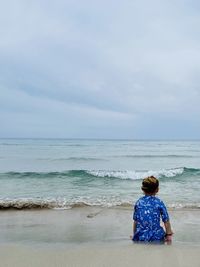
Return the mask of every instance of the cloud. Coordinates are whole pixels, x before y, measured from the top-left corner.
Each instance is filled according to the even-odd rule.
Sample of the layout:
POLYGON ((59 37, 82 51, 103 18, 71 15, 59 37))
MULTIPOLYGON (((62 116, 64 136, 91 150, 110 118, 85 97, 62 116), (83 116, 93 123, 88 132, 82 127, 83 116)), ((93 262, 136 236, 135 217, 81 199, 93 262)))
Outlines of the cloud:
MULTIPOLYGON (((20 137, 33 136, 38 137, 43 136, 45 131, 45 137, 58 137, 63 138, 67 135, 79 138, 80 136, 80 131, 83 131, 83 137, 87 138, 91 131, 90 127, 92 126, 92 131, 97 130, 95 136, 101 137, 101 127, 106 127, 108 128, 103 130, 108 134, 112 134, 112 131, 119 128, 118 121, 122 121, 121 127, 125 126, 127 127, 133 120, 133 116, 125 113, 115 112, 108 110, 104 110, 84 105, 71 104, 49 98, 30 95, 20 90, 13 90, 9 91, 5 91, 0 100, 1 110, 0 118, 2 123, 2 132, 4 136, 9 135, 9 131, 12 132, 13 127, 15 130, 15 136, 20 137)), ((106 138, 105 134, 104 138, 106 138)))
POLYGON ((0 30, 1 34, 0 47, 0 115, 1 123, 4 127, 0 134, 1 137, 25 136, 30 137, 78 137, 131 138, 149 138, 146 126, 153 122, 155 130, 151 134, 151 138, 173 138, 171 132, 173 127, 174 137, 187 138, 196 138, 200 132, 200 126, 194 129, 193 125, 199 125, 200 80, 199 76, 200 66, 199 31, 200 15, 198 11, 199 5, 197 1, 124 1, 59 1, 7 1, 1 5, 0 16, 0 30), (190 130, 181 134, 179 128, 183 129, 186 124, 190 130))

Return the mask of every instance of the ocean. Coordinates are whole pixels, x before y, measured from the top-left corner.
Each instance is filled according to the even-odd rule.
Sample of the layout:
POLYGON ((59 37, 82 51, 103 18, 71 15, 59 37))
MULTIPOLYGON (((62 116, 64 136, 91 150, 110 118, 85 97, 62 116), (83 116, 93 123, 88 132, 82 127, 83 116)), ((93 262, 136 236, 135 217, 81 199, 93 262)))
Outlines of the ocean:
POLYGON ((31 209, 35 208, 44 209, 71 209, 74 207, 96 206, 101 207, 114 207, 119 206, 123 207, 132 206, 135 201, 142 195, 141 188, 142 179, 147 176, 153 175, 159 178, 160 184, 160 188, 158 196, 165 202, 168 207, 176 209, 193 209, 200 208, 200 141, 166 141, 102 140, 44 139, 0 139, 0 209, 31 209))

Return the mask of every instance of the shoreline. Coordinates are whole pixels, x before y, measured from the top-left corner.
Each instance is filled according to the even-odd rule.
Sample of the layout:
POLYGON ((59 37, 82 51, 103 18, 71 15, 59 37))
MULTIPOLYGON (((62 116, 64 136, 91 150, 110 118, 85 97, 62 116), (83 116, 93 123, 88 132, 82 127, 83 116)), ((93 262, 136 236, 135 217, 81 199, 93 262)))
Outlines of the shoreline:
MULTIPOLYGON (((55 200, 35 199, 30 198, 24 199, 19 199, 21 198, 17 199, 0 199, 0 212, 3 211, 16 210, 14 211, 29 210, 67 210, 79 208, 88 208, 115 209, 127 209, 131 210, 133 207, 133 202, 125 202, 118 204, 109 204, 105 205, 97 204, 91 204, 83 201, 71 203, 66 204, 55 200)), ((196 202, 192 203, 176 203, 167 205, 167 209, 170 211, 192 210, 200 210, 200 204, 196 202)))

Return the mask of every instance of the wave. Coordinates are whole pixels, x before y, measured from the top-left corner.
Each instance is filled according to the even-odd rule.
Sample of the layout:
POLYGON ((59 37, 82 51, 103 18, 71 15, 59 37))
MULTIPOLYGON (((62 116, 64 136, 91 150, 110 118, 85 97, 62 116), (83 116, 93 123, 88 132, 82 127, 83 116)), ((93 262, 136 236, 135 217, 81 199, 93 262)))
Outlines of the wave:
POLYGON ((200 155, 196 156, 197 155, 188 155, 172 154, 165 154, 167 155, 159 154, 140 154, 136 155, 128 155, 114 156, 119 158, 123 157, 121 158, 191 158, 200 157, 200 155))
POLYGON ((93 206, 92 204, 88 204, 84 202, 79 202, 67 203, 66 200, 48 199, 26 199, 22 198, 24 199, 4 199, 0 200, 0 210, 13 209, 21 210, 28 209, 68 209, 80 207, 93 206))
POLYGON ((190 177, 196 175, 200 175, 200 169, 182 167, 180 168, 165 169, 157 170, 135 171, 106 171, 102 170, 98 171, 87 171, 88 173, 93 175, 96 177, 103 177, 123 179, 134 180, 139 180, 152 175, 160 179, 172 178, 174 179, 182 177, 190 177))
POLYGON ((107 161, 106 159, 91 157, 69 157, 55 158, 51 158, 45 157, 47 158, 43 157, 45 158, 36 158, 36 160, 43 161, 50 161, 54 162, 61 161, 107 161))
POLYGON ((118 200, 110 200, 102 198, 102 199, 79 201, 81 200, 68 201, 64 198, 54 199, 29 199, 24 198, 20 199, 0 199, 0 210, 13 209, 19 210, 30 209, 55 209, 57 210, 77 208, 90 207, 105 207, 110 208, 108 207, 123 206, 130 206, 131 208, 131 203, 122 203, 118 200))
MULTIPOLYGON (((22 144, 18 143, 0 143, 0 146, 22 146, 22 144)), ((25 145, 24 143, 23 146, 25 145)))
MULTIPOLYGON (((125 208, 132 209, 133 204, 132 201, 111 201, 79 201, 69 202, 64 199, 28 199, 22 198, 24 199, 0 199, 0 210, 24 210, 29 209, 27 210, 38 209, 45 209, 64 210, 76 208, 92 207, 111 208, 125 208)), ((184 209, 200 209, 200 203, 172 203, 168 205, 168 209, 173 209, 177 210, 184 209)))
POLYGON ((200 169, 189 168, 183 167, 178 168, 167 169, 155 170, 143 170, 145 171, 137 170, 139 171, 120 170, 70 170, 63 172, 14 172, 0 173, 0 179, 29 179, 33 178, 34 179, 47 179, 60 178, 64 179, 71 178, 69 179, 76 178, 80 178, 85 179, 89 178, 94 179, 109 179, 132 180, 140 180, 146 177, 151 175, 155 176, 160 179, 168 179, 173 178, 171 179, 182 178, 187 178, 195 176, 200 175, 200 169))
POLYGON ((69 158, 64 158, 52 159, 52 161, 106 161, 105 159, 92 157, 67 157, 69 158))
POLYGON ((137 180, 144 179, 145 177, 153 175, 159 178, 169 177, 173 177, 181 174, 184 172, 184 168, 176 168, 174 169, 166 169, 154 171, 153 170, 143 171, 100 171, 88 171, 88 173, 98 177, 105 177, 122 179, 137 180))
MULTIPOLYGON (((59 144, 60 143, 56 144, 47 144, 49 143, 45 144, 46 143, 41 144, 37 143, 39 144, 35 143, 38 145, 40 145, 40 147, 86 147, 89 145, 85 144, 69 144, 65 143, 59 144)), ((0 146, 33 146, 33 143, 29 143, 30 142, 26 143, 0 143, 0 146)))

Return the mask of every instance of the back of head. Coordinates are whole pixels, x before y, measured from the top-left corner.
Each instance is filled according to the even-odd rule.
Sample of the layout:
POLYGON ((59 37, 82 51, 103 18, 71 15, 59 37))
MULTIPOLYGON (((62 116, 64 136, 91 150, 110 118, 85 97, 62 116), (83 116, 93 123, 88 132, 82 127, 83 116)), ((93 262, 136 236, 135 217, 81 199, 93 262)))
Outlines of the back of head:
POLYGON ((144 179, 143 180, 141 189, 145 192, 144 193, 150 194, 154 194, 158 188, 159 186, 159 182, 157 178, 153 176, 150 176, 144 179))

